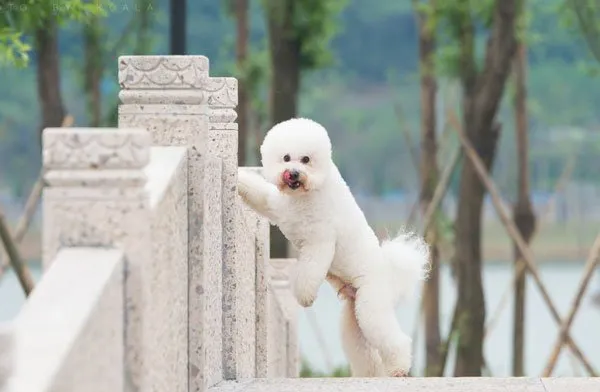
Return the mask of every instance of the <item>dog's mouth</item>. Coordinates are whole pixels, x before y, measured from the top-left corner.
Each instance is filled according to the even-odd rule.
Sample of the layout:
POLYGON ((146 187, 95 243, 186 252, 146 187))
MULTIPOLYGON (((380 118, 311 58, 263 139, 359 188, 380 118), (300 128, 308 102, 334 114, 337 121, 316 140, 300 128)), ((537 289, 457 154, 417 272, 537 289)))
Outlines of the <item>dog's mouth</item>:
POLYGON ((302 185, 300 181, 286 181, 286 185, 293 190, 295 190, 299 188, 302 185))
POLYGON ((282 174, 282 182, 284 186, 286 186, 292 190, 295 190, 303 186, 303 182, 302 179, 303 175, 299 172, 295 170, 285 170, 282 174))

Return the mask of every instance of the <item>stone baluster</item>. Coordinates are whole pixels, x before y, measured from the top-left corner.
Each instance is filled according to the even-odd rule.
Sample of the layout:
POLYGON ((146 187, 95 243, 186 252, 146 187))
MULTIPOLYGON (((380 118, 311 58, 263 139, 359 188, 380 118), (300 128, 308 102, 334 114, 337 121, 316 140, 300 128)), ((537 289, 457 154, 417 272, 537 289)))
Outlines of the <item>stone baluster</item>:
MULTIPOLYGON (((280 377, 298 377, 300 362, 298 340, 298 325, 299 313, 301 309, 293 295, 290 288, 289 275, 289 270, 297 260, 288 258, 289 259, 271 259, 269 263, 269 294, 270 300, 276 302, 284 318, 280 317, 276 308, 269 316, 270 327, 269 342, 270 355, 275 359, 284 362, 283 364, 278 364, 276 370, 270 375, 280 377), (285 330, 285 338, 280 338, 281 333, 277 330, 285 330)), ((272 303, 271 307, 276 307, 272 303)))
POLYGON ((201 56, 127 56, 119 58, 120 100, 119 127, 144 127, 150 131, 155 145, 183 145, 188 147, 188 178, 189 188, 188 203, 189 225, 189 372, 190 390, 199 391, 215 384, 221 380, 254 377, 257 372, 255 344, 248 342, 249 333, 256 327, 255 303, 246 303, 249 297, 248 292, 256 293, 254 260, 238 251, 246 233, 240 233, 242 217, 240 213, 237 192, 237 129, 235 108, 237 104, 237 79, 210 77, 208 58, 201 56))
MULTIPOLYGON (((255 269, 255 285, 256 289, 254 298, 255 304, 255 364, 256 372, 255 377, 260 378, 265 378, 269 376, 268 369, 268 319, 269 309, 268 290, 269 276, 268 272, 270 257, 270 226, 268 220, 252 211, 249 207, 245 206, 243 210, 252 221, 247 223, 248 227, 252 227, 252 237, 254 241, 253 249, 247 252, 255 257, 254 267, 255 269)), ((257 167, 245 167, 242 169, 261 174, 263 168, 257 167)), ((246 268, 249 264, 243 264, 246 268)))
POLYGON ((255 308, 256 288, 255 245, 256 219, 244 209, 237 193, 237 178, 238 164, 237 155, 238 139, 237 124, 233 122, 237 116, 234 108, 237 104, 237 80, 233 78, 210 78, 205 88, 212 94, 209 100, 210 110, 210 123, 208 150, 210 154, 221 158, 223 163, 222 203, 223 231, 223 369, 224 380, 243 379, 256 376, 256 312, 255 308), (235 95, 235 101, 231 102, 231 94, 235 95))
POLYGON ((143 323, 152 307, 146 302, 151 288, 148 282, 146 264, 152 260, 151 231, 151 217, 147 195, 145 191, 146 177, 143 168, 148 164, 150 157, 150 136, 144 129, 63 128, 45 129, 43 136, 43 161, 46 185, 43 196, 43 268, 48 269, 61 247, 115 247, 123 250, 127 259, 125 275, 125 312, 126 382, 131 382, 137 391, 149 390, 147 378, 152 374, 144 366, 145 353, 156 342, 148 341, 144 330, 152 327, 143 323))

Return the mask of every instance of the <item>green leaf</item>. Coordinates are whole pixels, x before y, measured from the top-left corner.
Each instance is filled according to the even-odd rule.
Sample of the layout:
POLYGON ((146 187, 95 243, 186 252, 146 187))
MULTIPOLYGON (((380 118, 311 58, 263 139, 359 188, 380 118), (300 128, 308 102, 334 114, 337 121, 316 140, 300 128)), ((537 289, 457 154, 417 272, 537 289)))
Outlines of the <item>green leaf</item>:
POLYGON ((96 17, 106 17, 110 11, 114 9, 114 3, 110 0, 96 0, 92 2, 84 0, 23 0, 1 5, 0 22, 0 66, 4 67, 8 66, 25 67, 29 61, 28 53, 32 50, 32 46, 23 41, 22 37, 31 33, 37 29, 45 26, 50 21, 54 21, 60 25, 73 21, 81 23, 85 23, 96 17))

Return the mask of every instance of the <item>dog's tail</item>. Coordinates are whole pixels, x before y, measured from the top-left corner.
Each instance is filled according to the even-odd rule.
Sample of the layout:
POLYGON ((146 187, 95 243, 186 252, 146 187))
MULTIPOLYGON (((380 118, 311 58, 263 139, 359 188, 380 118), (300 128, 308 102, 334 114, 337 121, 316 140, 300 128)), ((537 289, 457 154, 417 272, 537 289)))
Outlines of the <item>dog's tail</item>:
POLYGON ((388 262, 391 268, 391 277, 397 290, 399 299, 406 299, 415 295, 415 291, 420 282, 426 279, 430 268, 430 254, 429 247, 423 238, 413 233, 402 232, 395 238, 388 240, 382 242, 381 247, 384 259, 388 262))

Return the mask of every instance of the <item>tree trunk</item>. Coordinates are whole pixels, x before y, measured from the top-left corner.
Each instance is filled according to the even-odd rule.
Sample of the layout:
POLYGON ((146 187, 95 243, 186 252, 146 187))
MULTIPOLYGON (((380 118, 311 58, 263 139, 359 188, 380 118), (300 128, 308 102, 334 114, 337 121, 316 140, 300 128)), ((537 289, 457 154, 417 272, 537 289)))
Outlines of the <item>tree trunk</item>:
MULTIPOLYGON (((474 168, 469 160, 465 160, 461 172, 457 218, 455 227, 456 233, 455 256, 457 260, 457 284, 458 288, 457 309, 458 314, 457 325, 459 331, 458 335, 457 356, 455 371, 456 377, 480 376, 483 363, 483 347, 485 312, 484 292, 482 280, 481 231, 481 215, 485 192, 474 168)), ((490 170, 495 153, 496 143, 500 129, 499 124, 493 132, 487 132, 489 139, 483 140, 470 137, 470 140, 479 152, 486 165, 486 169, 490 170)))
MULTIPOLYGON (((461 48, 461 76, 463 88, 463 125, 466 135, 482 159, 487 170, 491 172, 501 125, 494 122, 516 47, 515 26, 520 0, 497 0, 494 6, 493 23, 487 45, 483 69, 478 73, 474 57, 474 25, 467 12, 462 17, 459 36, 461 48)), ((458 293, 457 304, 457 317, 458 337, 455 376, 480 376, 483 365, 483 347, 485 312, 484 294, 482 280, 481 223, 483 202, 485 190, 470 160, 465 160, 461 172, 456 223, 455 248, 458 293)))
POLYGON ((102 117, 101 94, 100 87, 103 71, 101 41, 99 19, 95 17, 88 23, 83 26, 84 50, 84 91, 86 96, 89 119, 89 123, 91 127, 98 127, 101 125, 102 117))
POLYGON ((187 47, 187 20, 186 16, 187 2, 186 0, 170 0, 170 55, 185 55, 187 47))
POLYGON ((268 20, 271 69, 270 112, 271 118, 271 126, 297 116, 300 81, 300 49, 300 42, 295 36, 292 23, 294 8, 294 0, 271 0, 268 20))
MULTIPOLYGON (((431 203, 439 175, 439 171, 437 163, 436 116, 436 100, 437 86, 434 65, 435 43, 434 32, 425 14, 417 11, 417 15, 419 30, 419 40, 421 119, 421 144, 420 167, 421 186, 420 201, 421 210, 425 213, 431 203)), ((425 376, 433 376, 439 374, 441 340, 440 336, 439 315, 439 249, 437 245, 437 228, 435 222, 426 233, 431 252, 431 270, 428 279, 425 283, 425 288, 422 302, 425 324, 426 363, 425 376)), ((429 2, 434 7, 433 0, 429 2)))
MULTIPOLYGON (((294 0, 270 0, 268 6, 268 25, 271 71, 270 94, 269 100, 270 122, 272 126, 297 116, 301 70, 300 63, 300 42, 296 37, 293 24, 294 0)), ((288 257, 288 242, 278 228, 271 227, 271 254, 273 258, 288 257)))
MULTIPOLYGON (((246 89, 244 77, 240 79, 238 86, 238 107, 237 109, 238 117, 237 121, 238 125, 238 162, 240 166, 246 165, 246 160, 249 125, 249 98, 246 89)), ((235 11, 237 27, 236 50, 237 65, 240 70, 244 70, 248 51, 248 35, 249 31, 248 22, 248 0, 236 0, 235 5, 235 11)))
MULTIPOLYGON (((528 152, 528 132, 526 75, 527 57, 525 44, 521 43, 518 47, 513 66, 516 91, 514 106, 516 123, 516 134, 518 173, 518 197, 513 209, 513 216, 517 227, 527 244, 529 243, 535 228, 535 219, 530 198, 530 190, 528 152)), ((525 312, 526 274, 522 273, 515 281, 513 347, 513 376, 518 377, 524 376, 525 312)), ((516 274, 519 266, 522 262, 522 256, 515 244, 514 248, 515 272, 516 274)))
POLYGON ((35 39, 37 54, 37 69, 38 97, 42 115, 42 122, 40 126, 40 146, 41 144, 41 136, 44 129, 50 127, 60 127, 66 114, 61 93, 60 78, 60 60, 58 48, 58 31, 56 23, 52 15, 49 15, 43 25, 35 31, 35 39))

